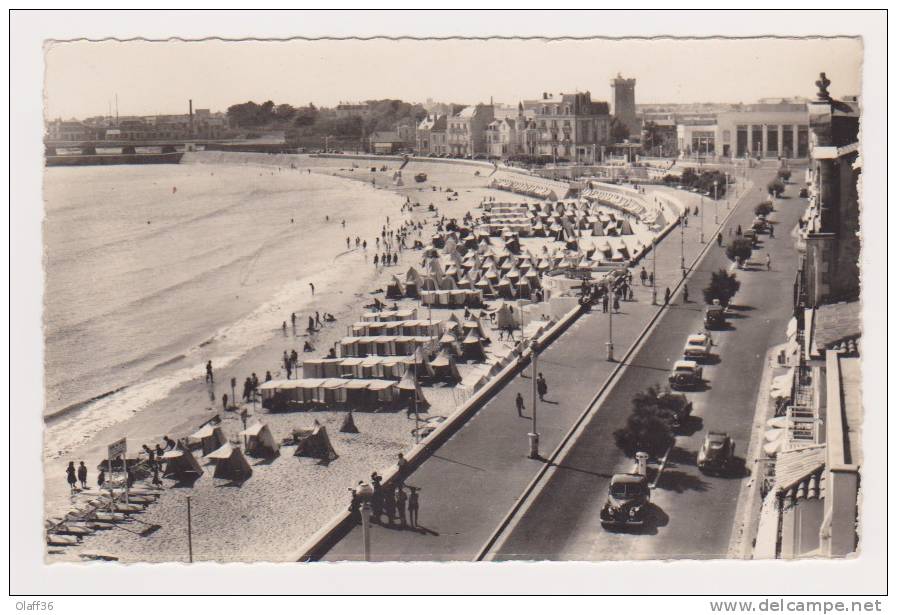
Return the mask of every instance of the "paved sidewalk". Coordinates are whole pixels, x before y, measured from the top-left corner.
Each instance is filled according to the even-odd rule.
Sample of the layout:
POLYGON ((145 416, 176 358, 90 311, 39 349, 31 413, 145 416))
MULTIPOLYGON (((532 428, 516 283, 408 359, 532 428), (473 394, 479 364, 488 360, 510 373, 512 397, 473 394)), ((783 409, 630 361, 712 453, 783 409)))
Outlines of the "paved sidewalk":
MULTIPOLYGON (((371 536, 373 561, 473 560, 542 467, 545 461, 528 459, 528 433, 531 429, 532 383, 529 366, 512 380, 408 477, 406 484, 420 488, 419 530, 373 526, 371 536), (526 401, 525 418, 518 418, 513 399, 520 391, 526 401)), ((544 458, 551 455, 618 364, 605 360, 609 318, 599 307, 581 317, 540 355, 537 368, 544 374, 549 387, 545 402, 538 406, 538 430, 541 436, 540 451, 544 458)), ((701 216, 690 216, 687 229, 674 228, 658 245, 656 259, 658 303, 663 303, 664 288, 673 289, 681 279, 680 256, 684 248, 686 267, 691 265, 705 245, 699 242, 701 216)), ((660 307, 651 305, 651 287, 640 285, 637 266, 633 273, 635 301, 621 303, 621 313, 613 315, 613 337, 616 358, 622 357, 660 307)), ((324 556, 325 561, 362 560, 361 527, 355 527, 324 556)), ((715 242, 714 205, 712 199, 704 199, 704 233, 706 242, 715 242)), ((674 190, 670 194, 692 208, 701 201, 698 196, 674 190)), ((728 212, 724 201, 719 202, 719 222, 723 221, 728 212)), ((699 298, 700 288, 689 289, 693 302, 699 298)), ((642 263, 651 272, 653 260, 650 256, 642 263)), ((745 191, 739 186, 739 197, 745 191)))

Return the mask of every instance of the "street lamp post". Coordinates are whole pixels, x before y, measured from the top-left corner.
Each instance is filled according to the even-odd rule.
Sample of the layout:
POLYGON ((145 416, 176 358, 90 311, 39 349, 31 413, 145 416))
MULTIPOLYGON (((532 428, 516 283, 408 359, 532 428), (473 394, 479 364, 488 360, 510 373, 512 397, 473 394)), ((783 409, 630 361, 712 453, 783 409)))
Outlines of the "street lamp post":
POLYGON ((529 458, 534 459, 539 459, 539 434, 537 430, 537 414, 538 392, 538 385, 537 381, 538 373, 537 368, 539 348, 537 340, 533 339, 531 346, 532 360, 532 426, 531 433, 528 434, 530 446, 530 451, 529 458))
POLYGON ((373 488, 366 483, 358 485, 357 494, 362 500, 361 511, 363 550, 364 561, 370 561, 371 557, 371 517, 372 511, 371 502, 371 498, 373 494, 373 488))
POLYGON ((686 211, 680 219, 680 270, 681 268, 683 279, 685 276, 685 270, 684 247, 684 230, 685 216, 688 215, 686 211))
POLYGON ((704 203, 703 199, 704 195, 703 196, 703 192, 700 197, 701 218, 700 239, 700 243, 704 244, 704 203))
POLYGON ((611 362, 614 361, 613 350, 614 352, 613 339, 612 316, 613 316, 614 304, 612 299, 609 303, 608 316, 609 314, 609 338, 606 344, 607 350, 607 360, 611 362))
POLYGON ((657 305, 656 275, 656 260, 657 244, 657 240, 656 236, 652 238, 652 305, 657 305))
POLYGON ((715 211, 714 224, 717 225, 719 224, 718 219, 718 181, 714 180, 714 193, 715 211))

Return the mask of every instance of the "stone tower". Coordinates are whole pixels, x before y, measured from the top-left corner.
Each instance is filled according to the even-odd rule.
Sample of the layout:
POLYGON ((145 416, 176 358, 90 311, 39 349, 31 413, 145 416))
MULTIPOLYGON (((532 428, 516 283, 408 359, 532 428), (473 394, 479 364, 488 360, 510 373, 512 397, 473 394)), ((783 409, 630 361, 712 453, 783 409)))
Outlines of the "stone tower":
POLYGON ((614 90, 614 100, 613 115, 622 122, 629 128, 630 138, 638 137, 641 129, 640 124, 636 115, 635 96, 635 88, 636 80, 633 78, 625 79, 619 74, 610 82, 614 90))

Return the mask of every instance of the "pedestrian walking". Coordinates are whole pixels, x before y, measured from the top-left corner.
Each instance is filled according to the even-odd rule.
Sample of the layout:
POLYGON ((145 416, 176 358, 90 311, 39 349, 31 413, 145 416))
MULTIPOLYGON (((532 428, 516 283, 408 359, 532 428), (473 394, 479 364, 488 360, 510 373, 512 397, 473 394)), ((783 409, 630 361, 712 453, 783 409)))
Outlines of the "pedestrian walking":
POLYGON ((312 296, 314 296, 315 292, 315 287, 313 283, 309 282, 309 286, 311 291, 312 296))
POLYGON ((206 382, 214 383, 213 369, 211 360, 209 360, 206 365, 206 382))
POLYGON ((742 229, 741 225, 738 225, 735 232, 736 236, 741 237, 742 235, 742 229))
POLYGON ((395 491, 392 489, 382 489, 383 499, 383 510, 386 515, 388 525, 393 527, 395 518, 396 508, 395 491))
POLYGON ((603 313, 607 313, 608 311, 610 299, 609 298, 609 293, 605 290, 604 294, 602 298, 602 311, 603 313))
POLYGON ((614 296, 613 303, 613 307, 614 313, 619 313, 620 307, 620 297, 618 293, 615 293, 614 296))
POLYGON ((523 410, 525 407, 523 398, 522 393, 518 392, 515 399, 515 403, 517 411, 518 417, 523 417, 523 410))
POLYGON ((228 406, 228 396, 226 393, 222 395, 222 400, 223 410, 227 412, 228 406))
POLYGON ((688 287, 686 283, 684 286, 683 284, 683 303, 689 303, 688 287))
POLYGON ((371 498, 372 514, 372 520, 378 524, 382 522, 383 504, 384 502, 382 486, 381 485, 382 477, 374 471, 371 476, 371 484, 373 491, 371 498))
POLYGON ((408 500, 409 523, 412 528, 418 528, 419 501, 419 495, 418 493, 419 489, 414 487, 410 487, 410 492, 408 500))
POLYGON ((285 336, 287 333, 287 326, 286 321, 283 321, 282 326, 282 331, 285 336))
POLYGON ((307 330, 312 333, 315 329, 313 316, 309 316, 308 319, 308 325, 307 330))
POLYGON ((396 487, 395 497, 397 517, 402 527, 405 528, 408 524, 406 516, 406 510, 407 496, 402 486, 400 485, 396 487))
POLYGON ((87 481, 88 471, 85 465, 84 461, 81 461, 78 467, 77 472, 78 481, 79 481, 82 489, 87 489, 87 481))
POLYGON ((378 263, 379 255, 377 254, 375 254, 373 259, 373 263, 376 269, 378 267, 378 263))
POLYGON ((73 461, 70 461, 67 467, 66 471, 67 481, 70 486, 70 491, 73 495, 76 491, 76 486, 77 482, 75 466, 73 461))
POLYGON ((350 249, 351 246, 350 245, 351 240, 349 236, 348 238, 347 236, 346 241, 347 250, 350 249))
POLYGON ((668 286, 665 290, 664 297, 664 303, 665 305, 669 303, 671 295, 671 292, 668 286))
POLYGON ((649 284, 652 288, 654 286, 655 282, 654 273, 652 272, 650 273, 649 274, 649 284))
POLYGON ((544 397, 547 393, 548 388, 547 383, 542 373, 540 372, 537 378, 537 391, 540 401, 544 401, 544 397))
POLYGON ((322 325, 320 318, 319 312, 317 310, 315 313, 315 323, 316 327, 320 328, 322 325))
POLYGON ((295 330, 296 320, 296 315, 294 311, 291 315, 291 322, 292 328, 294 328, 295 330))
POLYGON ((243 385, 243 395, 242 395, 244 402, 249 402, 251 394, 252 388, 252 382, 250 377, 247 377, 243 385))
POLYGON ((770 238, 774 238, 774 226, 771 224, 769 224, 769 236, 770 238))
POLYGON ((407 470, 407 461, 402 453, 397 453, 397 476, 399 483, 403 482, 405 477, 405 473, 407 470))
POLYGON ((717 241, 718 247, 721 247, 723 242, 723 238, 722 233, 718 233, 717 236, 717 241))
POLYGON ((648 274, 645 268, 643 267, 642 267, 639 275, 640 275, 641 284, 645 287, 647 279, 648 278, 648 274))
POLYGON ((766 256, 766 265, 767 271, 771 271, 771 257, 769 253, 767 253, 766 256))
POLYGON ((266 373, 265 378, 265 382, 268 382, 272 380, 273 379, 271 374, 270 370, 267 370, 266 373))

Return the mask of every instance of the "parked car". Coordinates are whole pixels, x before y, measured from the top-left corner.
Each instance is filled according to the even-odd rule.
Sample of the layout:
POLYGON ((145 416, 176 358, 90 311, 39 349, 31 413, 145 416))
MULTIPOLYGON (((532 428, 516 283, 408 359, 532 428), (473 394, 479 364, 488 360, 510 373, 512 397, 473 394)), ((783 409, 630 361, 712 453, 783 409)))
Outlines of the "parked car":
POLYGON ((678 360, 674 365, 673 370, 668 379, 671 388, 675 390, 690 389, 698 387, 703 384, 703 376, 702 367, 696 362, 692 360, 678 360))
POLYGON ((711 355, 712 339, 707 333, 697 333, 688 336, 683 352, 683 356, 687 359, 697 361, 702 361, 707 359, 711 355))
POLYGON ((735 441, 724 432, 708 431, 697 456, 697 465, 700 471, 706 474, 724 474, 731 468, 734 459, 735 441))
POLYGON ((721 329, 725 327, 726 323, 726 312, 724 307, 718 303, 718 300, 714 300, 714 304, 707 307, 704 316, 704 326, 708 329, 721 329))
POLYGON ((751 240, 753 246, 756 246, 758 242, 758 236, 757 231, 752 228, 744 231, 742 236, 747 239, 751 240))
POLYGON ((650 499, 650 489, 648 485, 647 477, 641 474, 623 473, 613 475, 609 486, 607 500, 599 513, 601 524, 603 528, 637 527, 644 525, 647 504, 650 499))
POLYGON ((801 188, 799 192, 799 197, 802 198, 808 198, 809 194, 807 188, 801 188))

